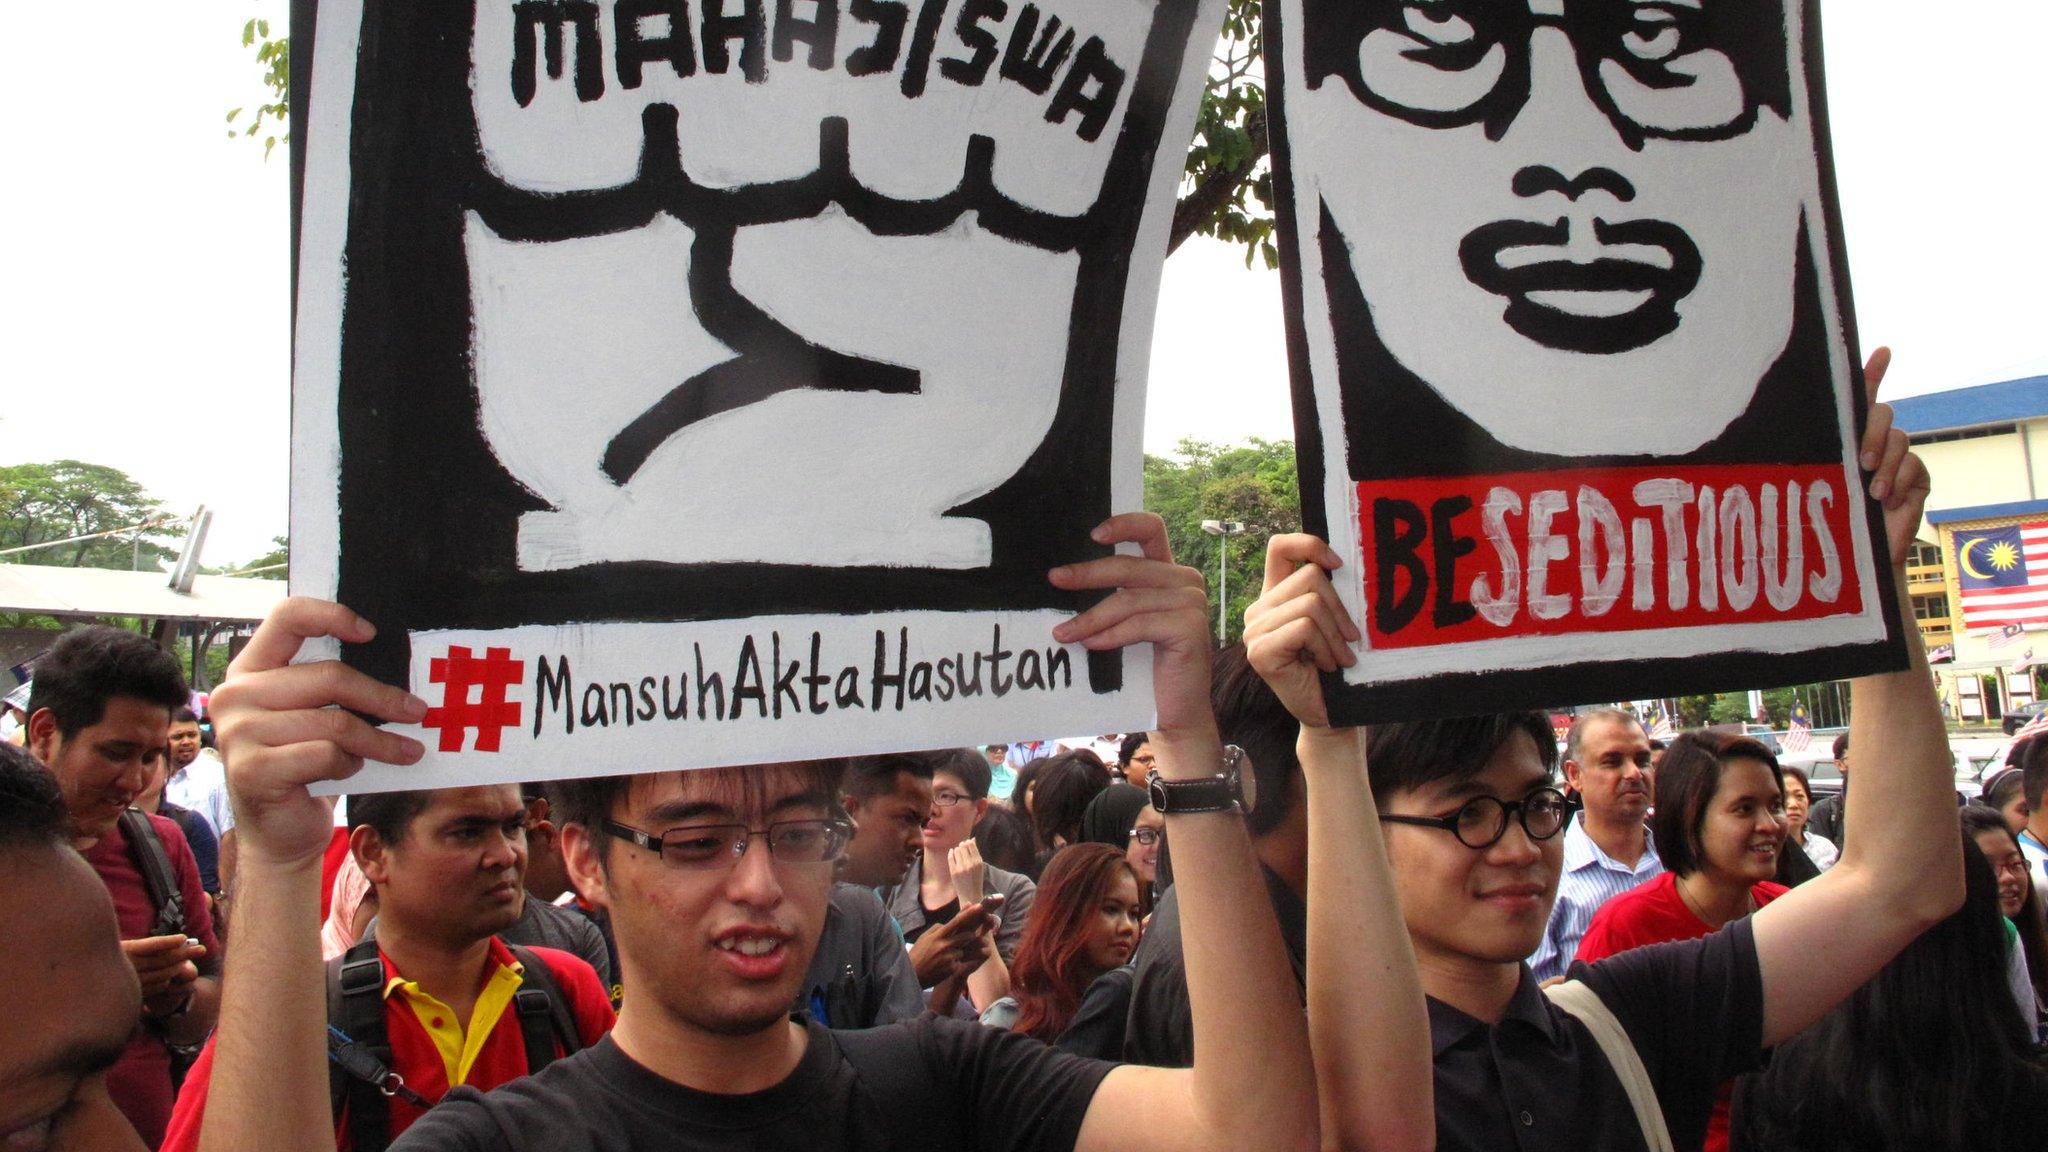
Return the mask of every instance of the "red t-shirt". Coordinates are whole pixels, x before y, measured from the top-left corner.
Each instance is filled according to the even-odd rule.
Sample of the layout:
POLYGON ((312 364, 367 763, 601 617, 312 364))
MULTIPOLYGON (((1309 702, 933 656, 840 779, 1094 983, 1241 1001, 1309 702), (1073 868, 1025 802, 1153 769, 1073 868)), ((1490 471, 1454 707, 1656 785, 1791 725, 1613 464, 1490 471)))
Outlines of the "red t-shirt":
MULTIPOLYGON (((169 1053, 161 1037, 139 1024, 107 1078, 108 1092, 144 1140, 152 1148, 161 1140, 173 1106, 169 1053)), ((122 940, 149 937, 157 915, 143 871, 119 824, 82 854, 104 881, 114 903, 122 940)), ((220 948, 195 860, 182 830, 168 818, 151 814, 149 819, 163 845, 179 885, 187 935, 199 940, 208 951, 195 962, 203 977, 220 973, 220 948)))
MULTIPOLYGON (((1631 949, 1661 942, 1700 939, 1717 930, 1698 917, 1684 902, 1677 891, 1675 874, 1667 872, 1607 902, 1596 913, 1576 952, 1576 960, 1590 963, 1631 949)), ((1723 1083, 1709 1122, 1704 1145, 1706 1152, 1726 1152, 1728 1146, 1729 1102, 1731 1083, 1723 1083)), ((1754 903, 1759 909, 1788 891, 1787 887, 1766 880, 1750 887, 1754 903)))
MULTIPOLYGON (((491 971, 467 1033, 430 1006, 434 1003, 406 990, 409 983, 380 949, 385 971, 385 1022, 391 1050, 390 1068, 403 1077, 407 1087, 436 1102, 449 1091, 451 1078, 486 1091, 528 1074, 524 1037, 510 995, 518 982, 509 973, 517 961, 501 941, 491 939, 491 971), (466 1042, 486 1011, 498 1012, 488 1033, 477 1043, 466 1042), (460 1055, 456 1078, 450 1075, 448 1058, 458 1051, 460 1055)), ((582 1047, 594 1046, 610 1029, 615 1020, 608 995, 590 964, 568 953, 535 946, 529 950, 546 965, 576 1024, 582 1047)), ((211 1040, 187 1076, 160 1152, 193 1152, 198 1145, 214 1053, 211 1040)), ((389 1100, 391 1135, 394 1139, 422 1115, 421 1110, 401 1099, 389 1100)), ((344 1152, 351 1147, 345 1114, 337 1124, 337 1148, 344 1152)), ((326 1094, 324 1077, 319 1090, 326 1094)))
POLYGON ((331 835, 330 843, 323 855, 321 882, 321 901, 319 922, 324 923, 329 917, 336 876, 350 851, 349 829, 345 827, 336 827, 331 835))

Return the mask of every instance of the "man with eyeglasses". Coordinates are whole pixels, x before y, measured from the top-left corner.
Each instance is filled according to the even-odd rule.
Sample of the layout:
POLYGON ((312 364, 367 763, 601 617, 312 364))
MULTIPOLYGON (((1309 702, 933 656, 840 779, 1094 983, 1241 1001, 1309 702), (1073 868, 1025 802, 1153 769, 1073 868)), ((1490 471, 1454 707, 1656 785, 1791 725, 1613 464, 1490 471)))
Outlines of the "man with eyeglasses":
MULTIPOLYGON (((1427 1002, 1433 1046, 1437 1146, 1445 1152, 1510 1148, 1600 1152, 1643 1149, 1653 1122, 1640 1116, 1619 1073, 1582 1017, 1546 997, 1525 960, 1541 938, 1562 872, 1565 804, 1554 778, 1556 740, 1544 714, 1529 712, 1375 726, 1367 735, 1370 790, 1427 1002)), ((1595 994, 1639 1057, 1673 1147, 1699 1150, 1720 1082, 1758 1067, 1768 1048, 1804 1029, 1868 980, 1912 940, 1962 905, 1963 881, 1945 725, 1920 645, 1910 644, 1908 669, 1852 682, 1855 745, 1886 750, 1859 768, 1859 803, 1847 813, 1855 833, 1833 870, 1702 939, 1649 946, 1569 969, 1567 978, 1595 994)), ((1247 613, 1248 644, 1289 628, 1313 630, 1316 665, 1299 674, 1311 681, 1357 659, 1348 646, 1359 638, 1325 572, 1336 559, 1315 537, 1282 536, 1270 542, 1265 592, 1247 613)), ((1874 497, 1882 504, 1902 617, 1910 620, 1904 565, 1928 493, 1926 473, 1882 405, 1875 405, 1862 447, 1874 497)))
MULTIPOLYGON (((1162 804, 1186 869, 1180 885, 1190 931, 1189 980, 1202 1058, 1190 1072, 1120 1067, 1068 1056, 1023 1037, 937 1016, 857 1033, 790 1021, 789 1006, 824 917, 836 857, 848 832, 838 813, 834 764, 786 764, 595 779, 563 793, 564 853, 578 888, 609 908, 631 995, 610 1038, 489 1097, 459 1088, 396 1142, 394 1149, 797 1148, 961 1148, 1153 1152, 1260 1147, 1302 1152, 1318 1143, 1318 1073, 1347 1098, 1383 1098, 1383 1112, 1427 1128, 1426 1101, 1378 1092, 1373 1075, 1420 1076, 1421 1031, 1374 1027, 1364 1052, 1339 1044, 1322 1069, 1312 1066, 1304 1017, 1234 804, 1216 800, 1223 753, 1206 700, 1209 616, 1200 573, 1172 564, 1158 517, 1131 513, 1097 527, 1100 544, 1137 543, 1141 555, 1114 555, 1053 570, 1054 586, 1109 595, 1052 632, 1056 640, 1097 649, 1149 645, 1158 718, 1162 804)), ((258 630, 215 699, 249 859, 242 916, 270 945, 233 956, 205 1146, 210 1150, 326 1147, 313 918, 328 806, 307 793, 308 782, 352 775, 364 755, 395 764, 416 762, 422 746, 329 705, 377 718, 418 721, 426 702, 332 663, 289 664, 304 637, 329 636, 361 644, 375 629, 337 604, 289 600, 258 630)), ((1353 907, 1365 899, 1348 869, 1330 875, 1329 904, 1353 907)), ((1408 954, 1398 947, 1363 961, 1398 971, 1408 954)))
POLYGON ((1598 708, 1576 715, 1567 735, 1564 764, 1564 778, 1582 796, 1585 805, 1564 831, 1562 880, 1541 943, 1529 961, 1539 982, 1562 978, 1595 914, 1608 901, 1654 878, 1664 870, 1645 822, 1653 794, 1650 742, 1639 720, 1620 709, 1598 708))

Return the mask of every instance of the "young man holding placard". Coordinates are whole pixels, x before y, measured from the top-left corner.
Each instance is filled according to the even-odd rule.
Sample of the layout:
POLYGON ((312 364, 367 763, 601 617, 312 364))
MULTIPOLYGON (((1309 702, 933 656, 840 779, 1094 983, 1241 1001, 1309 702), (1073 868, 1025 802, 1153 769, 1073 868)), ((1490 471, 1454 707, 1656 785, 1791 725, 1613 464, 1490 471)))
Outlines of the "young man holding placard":
MULTIPOLYGON (((1853 727, 1857 747, 1885 749, 1862 768, 1851 845, 1833 870, 1706 939, 1649 947, 1569 971, 1566 998, 1592 991, 1622 1032, 1611 1051, 1583 1000, 1568 1009, 1545 997, 1524 960, 1540 940, 1561 872, 1565 803, 1554 785, 1555 744, 1545 717, 1533 712, 1376 726, 1369 736, 1373 796, 1429 1007, 1439 1148, 1698 1149, 1719 1082, 1759 1065, 1767 1048, 1803 1029, 1876 973, 1907 943, 1959 907, 1964 890, 1945 729, 1918 646, 1909 669, 1854 681, 1853 727)), ((1247 639, 1256 660, 1309 730, 1327 722, 1317 675, 1351 663, 1346 620, 1326 574, 1338 558, 1321 540, 1290 535, 1271 542, 1264 596, 1247 613, 1247 639), (1298 652, 1312 653, 1315 665, 1294 665, 1298 652)), ((1927 474, 1882 406, 1875 406, 1862 448, 1872 495, 1883 502, 1893 567, 1901 569, 1928 492, 1927 474)))
MULTIPOLYGON (((1059 640, 1100 650, 1147 642, 1154 653, 1160 788, 1179 859, 1198 1056, 1193 1070, 1121 1068, 1065 1056, 1019 1037, 936 1018, 850 1035, 790 1023, 787 1005, 821 925, 840 836, 828 771, 815 764, 678 772, 587 784, 604 814, 567 815, 564 848, 579 885, 610 906, 627 980, 647 993, 629 997, 612 1039, 490 1098, 459 1091, 409 1131, 398 1148, 607 1147, 657 1139, 667 1146, 958 1146, 1061 1149, 1308 1148, 1317 1142, 1315 1074, 1289 966, 1234 805, 1216 774, 1223 757, 1208 706, 1207 611, 1200 574, 1170 563, 1163 523, 1151 515, 1122 515, 1095 530, 1100 544, 1135 543, 1142 550, 1054 570, 1061 589, 1115 591, 1056 631, 1059 640)), ((422 749, 330 705, 391 719, 419 719, 425 703, 335 663, 288 666, 303 639, 326 634, 361 643, 374 629, 339 605, 294 599, 267 620, 215 698, 245 839, 242 923, 275 946, 236 957, 202 1148, 328 1147, 317 952, 310 923, 328 811, 306 785, 353 774, 364 756, 410 764, 422 749)), ((1341 1018, 1369 1040, 1323 1049, 1323 1097, 1350 1101, 1327 1138, 1347 1146, 1371 1146, 1377 1133, 1427 1134, 1427 1099, 1410 1092, 1373 1095, 1373 1084, 1420 1081, 1425 1054, 1416 1000, 1391 997, 1385 1007, 1348 1005, 1341 1018)), ((1413 982, 1412 959, 1398 933, 1361 952, 1349 925, 1337 927, 1323 962, 1367 963, 1413 982)), ((1312 880, 1330 909, 1372 905, 1365 876, 1348 849, 1312 880)))

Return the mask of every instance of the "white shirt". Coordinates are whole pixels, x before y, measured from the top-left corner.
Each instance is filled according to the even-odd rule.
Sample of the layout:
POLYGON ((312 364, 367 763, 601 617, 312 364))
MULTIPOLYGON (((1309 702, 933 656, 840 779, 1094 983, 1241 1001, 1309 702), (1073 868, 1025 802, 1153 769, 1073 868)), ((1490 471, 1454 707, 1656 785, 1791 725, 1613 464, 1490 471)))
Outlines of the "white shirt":
POLYGON ((1800 847, 1809 859, 1819 871, 1824 872, 1831 868, 1839 859, 1839 850, 1834 843, 1825 837, 1811 834, 1802 829, 1800 847))
POLYGON ((2018 837, 2019 845, 2028 864, 2036 891, 2048 891, 2048 848, 2028 830, 2022 830, 2018 837))
POLYGON ((1584 812, 1575 815, 1566 831, 1559 891, 1539 947, 1528 960, 1538 981, 1563 975, 1575 958, 1576 950, 1599 907, 1664 872, 1652 835, 1645 829, 1644 851, 1632 867, 1607 855, 1584 829, 1584 812))
POLYGON ((218 836, 224 836, 235 824, 227 790, 224 765, 215 750, 203 748, 191 764, 172 773, 165 784, 164 798, 173 804, 198 813, 206 819, 218 836))

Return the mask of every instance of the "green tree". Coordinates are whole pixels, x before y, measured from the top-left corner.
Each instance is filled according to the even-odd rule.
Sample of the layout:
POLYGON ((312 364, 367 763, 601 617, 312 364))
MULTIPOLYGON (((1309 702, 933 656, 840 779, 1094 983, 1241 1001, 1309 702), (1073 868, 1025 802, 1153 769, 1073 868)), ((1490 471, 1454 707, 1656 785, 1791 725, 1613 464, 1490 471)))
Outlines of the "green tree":
POLYGON ((1242 637, 1242 609, 1256 598, 1263 581, 1265 542, 1270 535, 1301 531, 1301 514, 1293 443, 1255 439, 1240 445, 1228 446, 1183 439, 1173 457, 1145 457, 1145 507, 1164 518, 1176 561, 1204 571, 1212 604, 1223 602, 1218 587, 1218 559, 1223 540, 1202 531, 1203 520, 1239 521, 1248 525, 1246 533, 1228 538, 1226 634, 1231 641, 1242 637))
POLYGON ((261 84, 267 96, 252 106, 232 108, 226 115, 229 137, 262 138, 266 160, 279 143, 289 141, 289 39, 285 36, 273 36, 268 19, 252 18, 246 22, 242 32, 242 45, 251 49, 261 71, 261 84), (237 124, 246 110, 252 114, 237 124))
MULTIPOLYGON (((1169 253, 1193 235, 1206 235, 1245 246, 1247 267, 1262 258, 1268 268, 1277 267, 1278 255, 1273 240, 1273 191, 1262 61, 1261 0, 1229 0, 1186 162, 1185 175, 1170 234, 1169 253)), ((255 17, 245 22, 241 39, 259 65, 263 98, 251 106, 234 108, 227 113, 229 136, 263 140, 266 159, 278 143, 289 142, 289 37, 273 35, 270 20, 255 17)))
POLYGON ((0 562, 126 569, 176 557, 176 550, 164 542, 177 540, 177 521, 136 481, 117 468, 71 460, 0 467, 0 551, 149 524, 150 528, 0 557, 0 562))

